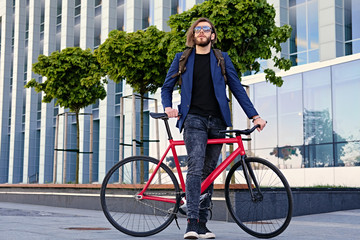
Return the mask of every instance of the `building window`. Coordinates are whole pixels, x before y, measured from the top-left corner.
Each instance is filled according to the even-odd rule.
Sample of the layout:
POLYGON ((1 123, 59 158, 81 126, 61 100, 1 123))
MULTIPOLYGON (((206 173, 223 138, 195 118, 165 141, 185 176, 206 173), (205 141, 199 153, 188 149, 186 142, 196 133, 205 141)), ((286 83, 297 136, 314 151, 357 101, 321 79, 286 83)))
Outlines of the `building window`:
POLYGON ((331 95, 331 72, 329 67, 303 73, 304 103, 303 115, 304 127, 304 141, 305 145, 327 143, 331 143, 333 140, 332 112, 331 95))
POLYGON ((183 12, 187 9, 185 9, 186 4, 186 0, 171 0, 171 15, 178 14, 183 12))
POLYGON ((318 145, 313 145, 305 146, 305 158, 304 163, 305 161, 305 167, 313 167, 311 168, 318 167, 330 167, 334 166, 333 144, 320 144, 318 145))
MULTIPOLYGON (((25 125, 26 107, 26 90, 27 89, 23 88, 23 97, 22 114, 22 131, 26 130, 25 129, 25 125)), ((24 58, 24 67, 23 82, 24 86, 26 85, 27 81, 27 77, 28 53, 28 47, 26 46, 24 50, 25 55, 24 58)))
POLYGON ((121 98, 123 95, 123 82, 121 81, 120 83, 116 83, 115 101, 115 115, 118 116, 120 115, 120 108, 121 98))
POLYGON ((357 53, 360 53, 360 6, 358 0, 344 0, 345 33, 345 55, 349 55, 357 53))
POLYGON ((45 0, 42 0, 41 3, 41 11, 40 28, 40 39, 39 46, 40 44, 39 49, 39 54, 43 54, 43 50, 44 36, 44 27, 45 11, 45 0))
POLYGON ((12 49, 12 54, 14 53, 14 49, 15 35, 15 1, 13 1, 13 8, 12 21, 13 21, 12 28, 12 39, 11 43, 12 49))
POLYGON ((95 22, 94 39, 94 49, 98 48, 98 47, 101 43, 101 2, 102 4, 101 0, 96 0, 95 3, 95 22))
POLYGON ((12 95, 13 79, 13 61, 14 63, 13 56, 13 52, 11 58, 10 75, 10 84, 9 101, 9 110, 8 127, 8 132, 9 136, 11 132, 11 120, 12 104, 12 95))
POLYGON ((94 120, 99 120, 99 99, 95 100, 97 101, 92 105, 92 112, 94 120))
POLYGON ((289 0, 289 23, 293 30, 291 34, 290 41, 290 59, 293 65, 300 65, 313 62, 319 61, 319 51, 318 18, 318 0, 289 0))
POLYGON ((62 0, 58 0, 57 3, 57 12, 56 29, 56 51, 60 51, 61 47, 61 30, 62 12, 62 0))
POLYGON ((335 23, 336 43, 336 57, 339 57, 344 56, 344 10, 343 1, 341 0, 336 0, 335 3, 335 23))
POLYGON ((278 145, 277 139, 272 136, 276 136, 278 131, 276 123, 277 119, 276 112, 277 114, 277 90, 275 86, 271 84, 265 82, 261 82, 253 85, 254 91, 253 95, 256 97, 253 101, 258 112, 260 112, 262 117, 268 121, 271 126, 267 130, 266 132, 264 131, 261 136, 257 137, 259 135, 255 134, 255 148, 272 148, 278 145))
POLYGON ((143 0, 142 3, 142 29, 145 29, 150 26, 150 20, 151 22, 150 15, 150 0, 143 0))
POLYGON ((179 4, 179 0, 171 0, 171 15, 178 14, 180 11, 179 4))
POLYGON ((125 21, 124 9, 125 5, 124 0, 117 0, 117 30, 124 31, 125 31, 125 21))
POLYGON ((54 99, 53 102, 54 106, 53 117, 53 126, 55 129, 56 125, 56 119, 59 113, 59 105, 56 105, 57 99, 54 99))
POLYGON ((300 74, 284 77, 284 83, 282 87, 278 88, 278 122, 278 146, 289 146, 299 145, 303 144, 303 108, 302 85, 302 75, 300 74))
POLYGON ((81 0, 75 0, 75 4, 74 19, 74 46, 77 47, 80 45, 80 30, 81 12, 81 0))
POLYGON ((26 4, 26 17, 25 32, 25 46, 27 49, 28 44, 29 30, 29 1, 27 1, 26 4))
POLYGON ((349 63, 336 65, 332 67, 332 84, 333 98, 334 132, 334 139, 336 142, 351 141, 360 141, 360 113, 359 109, 354 104, 360 102, 360 97, 359 93, 360 85, 360 67, 359 69, 360 59, 349 63), (348 117, 349 112, 351 114, 351 118, 348 117))
MULTIPOLYGON (((42 100, 42 94, 41 92, 37 94, 37 109, 36 107, 37 115, 36 119, 37 125, 37 130, 40 130, 41 128, 41 116, 42 100)), ((41 83, 42 83, 42 79, 41 75, 38 79, 38 82, 41 83)))

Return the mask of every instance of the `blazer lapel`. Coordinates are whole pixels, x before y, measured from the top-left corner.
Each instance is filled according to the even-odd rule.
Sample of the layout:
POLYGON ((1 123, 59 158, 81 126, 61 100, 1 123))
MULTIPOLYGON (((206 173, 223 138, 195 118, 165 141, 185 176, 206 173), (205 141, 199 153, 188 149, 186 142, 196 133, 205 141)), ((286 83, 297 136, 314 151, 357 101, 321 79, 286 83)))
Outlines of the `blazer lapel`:
POLYGON ((219 68, 217 64, 217 60, 215 55, 212 48, 210 51, 210 64, 212 79, 214 84, 214 86, 217 79, 218 79, 217 76, 218 73, 217 72, 219 68))

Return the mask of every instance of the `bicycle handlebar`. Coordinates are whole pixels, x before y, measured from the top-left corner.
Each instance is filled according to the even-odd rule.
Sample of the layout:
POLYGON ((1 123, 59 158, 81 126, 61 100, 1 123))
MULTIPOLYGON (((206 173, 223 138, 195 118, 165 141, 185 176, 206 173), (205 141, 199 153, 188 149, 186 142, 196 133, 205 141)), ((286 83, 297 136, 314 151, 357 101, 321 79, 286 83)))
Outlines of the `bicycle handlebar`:
MULTIPOLYGON (((249 129, 239 130, 221 130, 220 133, 234 133, 237 135, 235 136, 244 135, 250 135, 256 129, 260 127, 260 125, 258 124, 249 129)), ((166 113, 157 113, 149 112, 150 116, 155 119, 161 119, 165 121, 169 119, 166 113)), ((180 117, 180 114, 179 115, 180 117)))
POLYGON ((260 127, 260 124, 258 124, 254 126, 250 129, 238 130, 234 129, 236 130, 222 130, 218 132, 222 133, 235 133, 237 136, 242 135, 249 135, 256 129, 260 127))

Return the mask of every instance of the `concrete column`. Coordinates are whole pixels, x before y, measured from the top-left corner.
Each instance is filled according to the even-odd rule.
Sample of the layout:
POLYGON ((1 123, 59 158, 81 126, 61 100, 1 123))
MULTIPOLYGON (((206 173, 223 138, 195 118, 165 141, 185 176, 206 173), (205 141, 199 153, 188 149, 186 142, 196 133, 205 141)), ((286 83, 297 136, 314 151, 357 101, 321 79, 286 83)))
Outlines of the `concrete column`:
MULTIPOLYGON (((88 1, 82 1, 81 5, 80 26, 80 46, 82 49, 93 48, 94 44, 94 22, 95 10, 94 12, 95 0, 90 0, 88 1)), ((80 137, 80 152, 89 152, 89 148, 90 128, 90 116, 79 115, 80 137)), ((79 175, 79 183, 87 183, 89 178, 89 154, 80 154, 79 175)), ((92 106, 89 106, 81 110, 81 113, 91 113, 92 106)))
POLYGON ((126 15, 126 22, 125 20, 126 27, 126 31, 129 32, 134 32, 137 30, 142 29, 142 1, 140 0, 127 0, 126 3, 126 9, 125 7, 126 15))
MULTIPOLYGON (((80 132, 79 137, 80 146, 79 167, 79 183, 88 183, 89 181, 89 154, 83 152, 89 152, 90 140, 90 116, 88 115, 79 115, 79 128, 80 132)), ((81 110, 81 113, 91 113, 91 106, 86 107, 86 108, 81 110)))
POLYGON ((336 35, 335 12, 336 8, 335 4, 335 0, 330 0, 326 1, 318 1, 319 13, 319 53, 320 61, 323 61, 336 58, 336 35))
POLYGON ((87 1, 82 1, 81 5, 80 28, 80 47, 83 49, 89 48, 93 48, 94 42, 94 19, 95 11, 94 13, 95 0, 89 0, 87 1))
MULTIPOLYGON (((41 108, 41 119, 40 142, 39 165, 39 183, 45 183, 52 182, 53 176, 54 137, 54 103, 53 102, 49 103, 42 103, 41 108)), ((45 5, 44 38, 43 55, 49 56, 52 52, 56 50, 56 20, 57 8, 56 1, 45 1, 45 5)), ((61 162, 58 157, 58 163, 60 163, 57 168, 58 170, 57 180, 61 179, 61 162)), ((42 81, 46 81, 45 76, 42 81)))
POLYGON ((154 25, 159 29, 165 31, 170 31, 170 27, 168 26, 167 22, 169 19, 171 12, 171 1, 165 0, 157 0, 159 1, 154 1, 154 25))
POLYGON ((101 43, 102 43, 107 39, 109 31, 116 29, 117 19, 117 15, 116 11, 117 3, 116 1, 108 0, 103 0, 102 3, 102 7, 101 24, 102 22, 101 31, 101 43))
POLYGON ((0 182, 4 183, 8 182, 8 178, 9 156, 9 140, 8 136, 9 126, 9 118, 10 88, 10 84, 12 56, 12 30, 13 0, 2 0, 2 6, 0 9, 0 15, 2 20, 1 35, 1 44, 0 67, 0 182))
MULTIPOLYGON (((110 78, 108 83, 105 87, 107 92, 107 97, 103 100, 99 102, 99 117, 100 121, 99 128, 99 143, 100 141, 99 150, 99 181, 102 181, 106 173, 118 159, 115 155, 115 151, 119 143, 114 143, 115 131, 115 91, 116 87, 114 82, 110 78)), ((101 42, 105 41, 108 35, 111 30, 116 29, 116 1, 107 0, 102 2, 102 11, 101 38, 101 42)))
MULTIPOLYGON (((26 107, 24 139, 24 157, 23 180, 24 183, 27 183, 29 175, 32 175, 38 173, 38 169, 34 169, 35 164, 38 160, 36 148, 40 146, 36 146, 37 138, 36 140, 37 124, 37 102, 38 96, 34 89, 30 88, 26 88, 26 107)), ((41 1, 33 0, 29 0, 29 26, 28 49, 27 79, 28 81, 34 78, 38 78, 38 76, 32 72, 32 64, 37 62, 37 58, 39 54, 40 31, 41 1)))
POLYGON ((203 0, 186 0, 185 7, 185 11, 191 9, 194 5, 199 4, 205 1, 203 0))
POLYGON ((62 9, 61 36, 61 49, 74 46, 74 19, 75 1, 73 0, 62 0, 62 9))

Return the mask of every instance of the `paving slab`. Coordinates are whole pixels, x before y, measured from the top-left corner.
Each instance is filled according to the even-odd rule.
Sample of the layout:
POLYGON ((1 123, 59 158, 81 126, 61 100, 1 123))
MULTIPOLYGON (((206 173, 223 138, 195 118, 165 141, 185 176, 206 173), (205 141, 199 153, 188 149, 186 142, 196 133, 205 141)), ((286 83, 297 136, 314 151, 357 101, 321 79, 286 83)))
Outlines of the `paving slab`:
MULTIPOLYGON (((180 231, 174 221, 167 229, 155 235, 147 237, 133 237, 122 233, 112 227, 105 217, 102 211, 67 208, 52 207, 48 206, 0 202, 0 240, 61 240, 67 239, 86 240, 114 239, 155 240, 172 240, 183 239, 183 235, 186 227, 186 218, 179 218, 180 231)), ((355 210, 351 210, 294 217, 289 226, 282 234, 272 239, 287 240, 347 240, 360 239, 360 209, 355 210)), ((240 239, 238 240, 257 239, 247 234, 234 223, 219 221, 209 221, 208 227, 217 235, 216 239, 229 240, 240 239)))

